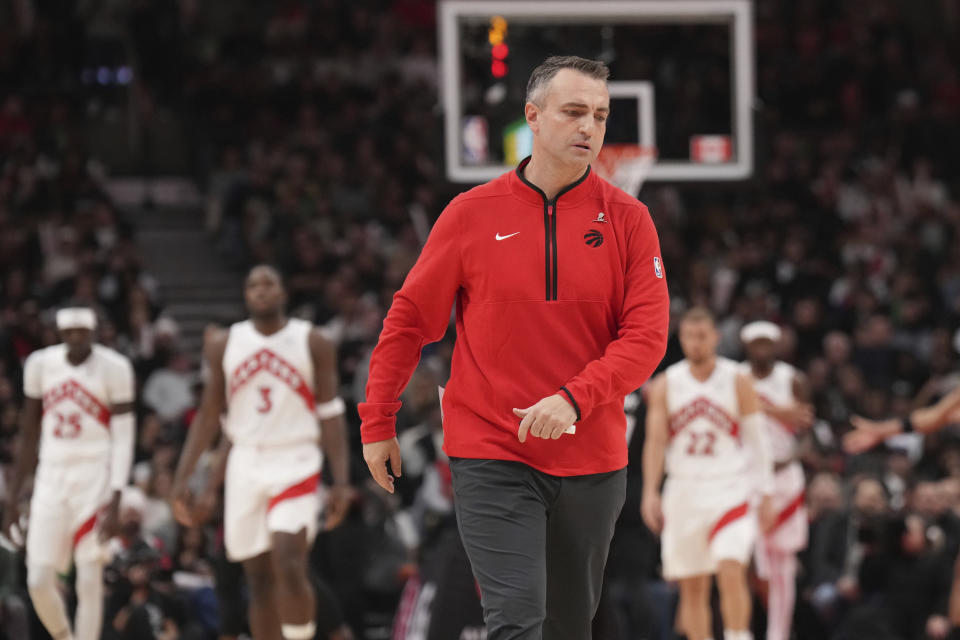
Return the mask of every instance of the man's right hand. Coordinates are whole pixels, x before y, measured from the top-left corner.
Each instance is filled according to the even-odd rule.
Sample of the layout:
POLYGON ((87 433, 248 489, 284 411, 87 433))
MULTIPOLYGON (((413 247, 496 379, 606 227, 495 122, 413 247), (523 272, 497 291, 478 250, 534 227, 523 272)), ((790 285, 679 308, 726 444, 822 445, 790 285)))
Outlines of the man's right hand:
POLYGON ((387 473, 386 464, 389 460, 394 476, 401 477, 401 457, 398 439, 394 437, 390 439, 363 445, 363 455, 372 476, 379 486, 390 493, 394 493, 394 477, 387 473))
POLYGON ((654 534, 659 535, 663 527, 663 516, 660 495, 654 492, 644 492, 641 504, 641 513, 643 520, 646 525, 654 534))
POLYGON ((208 488, 190 505, 191 507, 190 513, 193 526, 204 526, 212 519, 216 509, 219 496, 219 492, 208 488))
POLYGON ((196 526, 194 520, 192 512, 192 495, 185 482, 175 481, 174 485, 171 490, 170 502, 174 517, 182 525, 188 527, 196 526))

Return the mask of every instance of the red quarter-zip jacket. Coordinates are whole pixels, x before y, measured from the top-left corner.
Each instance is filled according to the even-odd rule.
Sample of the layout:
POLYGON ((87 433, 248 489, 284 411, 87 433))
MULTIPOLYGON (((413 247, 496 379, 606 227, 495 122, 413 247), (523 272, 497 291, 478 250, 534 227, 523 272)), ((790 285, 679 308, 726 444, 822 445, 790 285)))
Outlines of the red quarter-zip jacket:
POLYGON ((519 461, 552 475, 567 476, 607 472, 626 466, 624 396, 645 383, 665 353, 668 335, 669 299, 656 231, 646 206, 598 177, 589 167, 581 179, 563 189, 552 201, 522 176, 527 159, 516 169, 456 197, 438 218, 415 266, 394 298, 371 359, 365 402, 359 406, 364 444, 393 438, 399 397, 417 365, 424 345, 442 339, 455 301, 457 334, 450 377, 443 400, 444 449, 448 456, 519 461), (528 407, 557 392, 568 398, 578 415, 576 432, 551 441, 529 436, 524 444, 517 439, 519 420, 511 409, 528 407))

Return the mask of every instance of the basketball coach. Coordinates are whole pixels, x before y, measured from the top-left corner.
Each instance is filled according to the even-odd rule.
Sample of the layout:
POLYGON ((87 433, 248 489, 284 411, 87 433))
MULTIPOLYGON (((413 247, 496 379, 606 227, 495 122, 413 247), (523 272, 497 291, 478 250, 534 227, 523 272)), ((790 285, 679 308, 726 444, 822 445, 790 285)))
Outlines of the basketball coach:
POLYGON ((627 451, 623 397, 644 383, 661 360, 667 344, 669 299, 656 230, 645 205, 595 175, 590 166, 602 148, 609 111, 608 68, 601 62, 571 57, 550 57, 533 71, 528 84, 524 117, 533 133, 533 154, 510 172, 456 197, 440 215, 418 260, 394 298, 370 364, 366 401, 359 406, 365 459, 376 482, 389 491, 401 467, 395 424, 399 397, 417 366, 423 346, 443 338, 455 302, 457 335, 450 378, 443 400, 444 450, 450 458, 458 526, 480 590, 489 640, 589 640, 611 536, 625 497, 627 451))

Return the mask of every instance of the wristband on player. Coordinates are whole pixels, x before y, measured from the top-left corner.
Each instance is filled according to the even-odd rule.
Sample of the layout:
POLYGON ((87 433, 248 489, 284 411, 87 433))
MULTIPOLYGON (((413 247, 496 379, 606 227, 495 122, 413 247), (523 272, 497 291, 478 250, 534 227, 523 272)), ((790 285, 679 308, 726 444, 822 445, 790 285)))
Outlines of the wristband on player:
POLYGON ((320 420, 333 418, 344 414, 346 410, 346 406, 342 398, 338 396, 331 400, 317 405, 315 414, 320 420))
POLYGON ((906 417, 901 418, 901 433, 911 433, 915 431, 914 426, 908 414, 906 417))

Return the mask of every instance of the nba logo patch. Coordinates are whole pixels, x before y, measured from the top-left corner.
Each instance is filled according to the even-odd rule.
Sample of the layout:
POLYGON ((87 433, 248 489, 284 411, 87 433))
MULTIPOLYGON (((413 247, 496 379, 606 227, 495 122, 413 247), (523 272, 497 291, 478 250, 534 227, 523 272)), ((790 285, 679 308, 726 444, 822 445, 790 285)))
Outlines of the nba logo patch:
POLYGON ((660 258, 656 255, 653 259, 653 263, 656 277, 662 279, 663 275, 662 267, 660 258))

